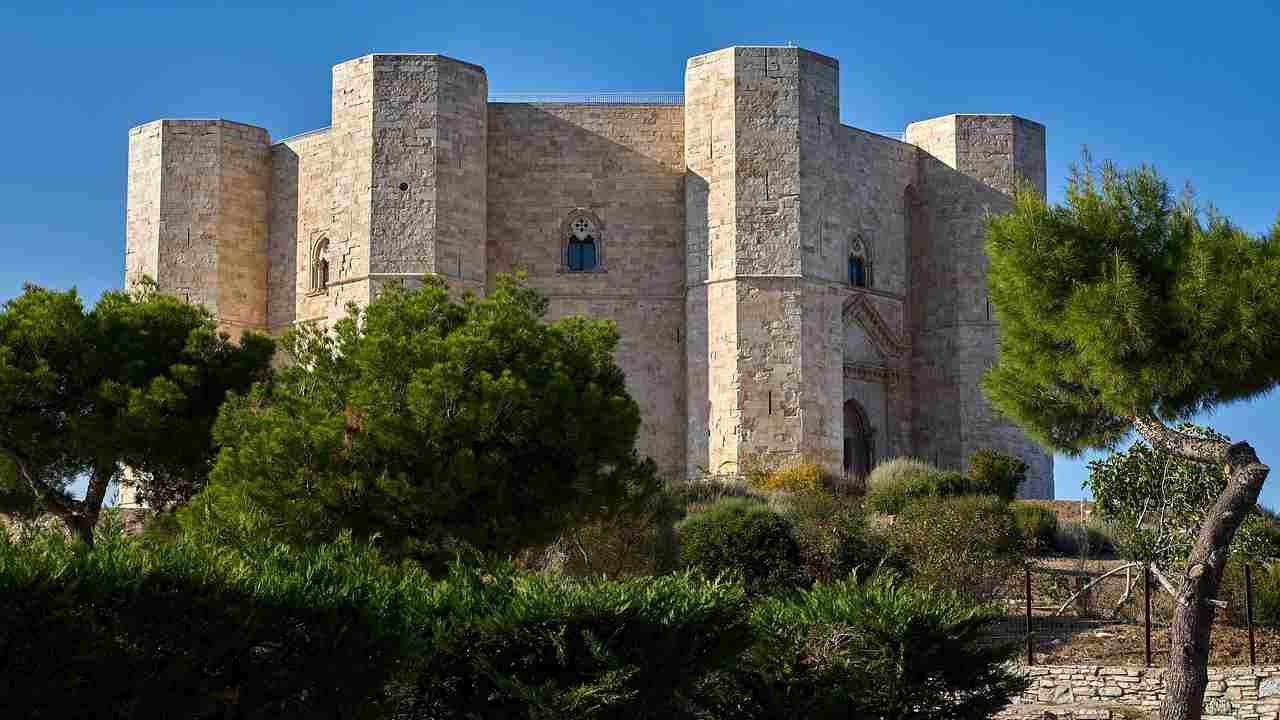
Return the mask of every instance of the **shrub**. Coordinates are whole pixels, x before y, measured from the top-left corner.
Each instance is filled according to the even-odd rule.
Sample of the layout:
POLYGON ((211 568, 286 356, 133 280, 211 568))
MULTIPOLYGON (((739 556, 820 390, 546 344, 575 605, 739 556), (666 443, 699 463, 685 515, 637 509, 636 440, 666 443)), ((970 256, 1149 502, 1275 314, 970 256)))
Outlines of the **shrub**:
POLYGON ((757 594, 790 588, 800 581, 800 552, 789 522, 780 515, 759 503, 743 499, 724 499, 703 512, 693 514, 679 525, 680 557, 686 565, 700 568, 708 574, 734 573, 741 577, 749 593, 757 594))
POLYGON ((1063 554, 1074 557, 1087 557, 1110 556, 1115 554, 1117 545, 1110 528, 1102 520, 1091 518, 1084 523, 1068 522, 1057 527, 1054 539, 1054 549, 1063 554))
POLYGON ((0 693, 9 708, 25 708, 27 718, 209 717, 209 708, 223 708, 229 717, 299 717, 322 713, 345 719, 378 710, 380 690, 407 649, 412 614, 399 599, 401 584, 429 586, 429 579, 410 569, 389 571, 369 548, 346 542, 301 552, 271 547, 254 556, 224 552, 181 542, 145 547, 119 538, 102 538, 93 551, 74 548, 61 535, 47 534, 21 545, 0 539, 0 693))
POLYGON ((783 514, 792 524, 794 536, 800 549, 802 575, 808 580, 826 582, 840 580, 855 571, 866 577, 886 559, 880 542, 867 526, 864 516, 854 503, 827 496, 801 496, 792 499, 783 514))
POLYGON ((912 580, 920 584, 957 592, 981 603, 995 599, 1003 593, 1008 580, 1021 566, 1024 548, 1020 532, 1009 506, 998 498, 989 495, 948 498, 926 498, 909 506, 897 517, 887 536, 892 552, 908 564, 912 580))
POLYGON ((854 579, 816 586, 793 597, 768 599, 753 610, 751 620, 757 639, 734 673, 738 694, 719 692, 721 704, 728 695, 733 705, 712 716, 775 718, 779 717, 832 718, 864 717, 941 719, 989 717, 1027 687, 1027 681, 1004 664, 1016 650, 986 642, 989 625, 998 616, 994 610, 976 609, 955 595, 912 587, 883 572, 861 585, 854 579))
POLYGON ((1029 553, 1041 554, 1052 551, 1055 547, 1055 539, 1058 527, 1057 515, 1053 511, 1038 505, 1020 504, 1012 507, 1012 512, 1024 545, 1029 553))
POLYGON ((1015 499, 1019 487, 1025 480, 1028 467, 1025 462, 1013 455, 990 449, 983 449, 974 453, 969 462, 966 474, 969 486, 967 494, 984 495, 994 495, 1003 499, 1007 502, 1015 499))
POLYGON ((806 460, 789 464, 766 473, 758 479, 758 487, 767 491, 780 491, 803 495, 828 495, 825 473, 816 462, 806 460))
POLYGON ((934 466, 913 458, 893 458, 875 467, 869 475, 867 481, 866 506, 870 511, 896 515, 915 499, 936 495, 936 486, 934 479, 939 471, 934 466))
POLYGON ((638 508, 625 508, 568 530, 552 544, 527 555, 527 563, 537 569, 560 572, 577 577, 608 577, 612 578, 665 574, 675 569, 678 561, 674 524, 684 516, 685 506, 679 497, 665 491, 656 493, 638 508))
MULTIPOLYGON (((1280 630, 1280 562, 1272 562, 1252 567, 1254 616, 1254 620, 1259 626, 1273 631, 1280 630)), ((1234 562, 1227 567, 1233 567, 1234 562)), ((1227 583, 1224 577, 1223 585, 1227 583)))
POLYGON ((197 544, 188 538, 152 546, 118 537, 104 539, 91 551, 72 547, 64 538, 45 535, 23 546, 0 539, 0 698, 32 720, 47 718, 227 717, 334 718, 681 717, 697 682, 711 671, 730 665, 751 641, 742 587, 686 573, 613 582, 517 573, 506 567, 483 569, 453 564, 442 581, 434 582, 416 567, 388 565, 370 547, 348 540, 304 550, 264 545, 234 550, 197 544))

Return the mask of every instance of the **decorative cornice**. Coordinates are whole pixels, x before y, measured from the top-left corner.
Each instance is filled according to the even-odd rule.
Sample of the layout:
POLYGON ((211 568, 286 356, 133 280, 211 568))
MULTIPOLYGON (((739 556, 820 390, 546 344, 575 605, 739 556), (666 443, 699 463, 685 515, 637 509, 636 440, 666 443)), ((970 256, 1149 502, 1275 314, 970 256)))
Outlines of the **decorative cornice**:
POLYGON ((848 379, 882 383, 891 386, 904 385, 910 380, 908 371, 862 362, 854 362, 843 365, 843 376, 848 379))
POLYGON ((904 355, 908 349, 906 341, 893 331, 867 299, 862 294, 855 294, 845 301, 842 310, 842 316, 846 324, 852 319, 858 323, 868 334, 872 341, 884 355, 898 357, 904 355))

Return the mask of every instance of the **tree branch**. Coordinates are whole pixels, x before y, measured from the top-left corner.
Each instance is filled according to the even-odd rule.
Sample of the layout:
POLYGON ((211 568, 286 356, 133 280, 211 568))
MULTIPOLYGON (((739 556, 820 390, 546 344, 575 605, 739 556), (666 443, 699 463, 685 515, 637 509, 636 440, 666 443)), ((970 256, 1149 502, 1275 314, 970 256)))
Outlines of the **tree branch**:
POLYGON ((1223 464, 1226 460, 1227 453, 1232 444, 1225 441, 1199 437, 1169 428, 1153 415, 1135 415, 1132 419, 1135 428, 1139 434, 1153 446, 1163 448, 1174 455, 1191 461, 1209 464, 1223 464))
POLYGON ((1140 566, 1140 563, 1132 562, 1115 568, 1096 578, 1068 598, 1055 612, 1054 616, 1060 615, 1077 597, 1086 592, 1099 582, 1108 577, 1123 570, 1127 570, 1133 567, 1140 566))

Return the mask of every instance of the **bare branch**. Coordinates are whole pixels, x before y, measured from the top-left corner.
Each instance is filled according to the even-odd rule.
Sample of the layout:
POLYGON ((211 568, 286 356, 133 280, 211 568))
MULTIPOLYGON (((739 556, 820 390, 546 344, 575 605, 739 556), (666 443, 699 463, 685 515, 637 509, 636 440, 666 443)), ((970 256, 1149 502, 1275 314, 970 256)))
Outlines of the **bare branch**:
POLYGON ((1229 442, 1195 436, 1169 428, 1152 415, 1137 415, 1132 418, 1136 431, 1153 446, 1160 447, 1177 456, 1191 461, 1209 464, 1224 464, 1228 449, 1232 446, 1229 442))
POLYGON ((1054 616, 1060 615, 1077 597, 1086 592, 1099 582, 1104 579, 1122 570, 1126 570, 1133 567, 1140 567, 1142 563, 1133 562, 1117 567, 1093 580, 1071 596, 1055 611, 1054 616))

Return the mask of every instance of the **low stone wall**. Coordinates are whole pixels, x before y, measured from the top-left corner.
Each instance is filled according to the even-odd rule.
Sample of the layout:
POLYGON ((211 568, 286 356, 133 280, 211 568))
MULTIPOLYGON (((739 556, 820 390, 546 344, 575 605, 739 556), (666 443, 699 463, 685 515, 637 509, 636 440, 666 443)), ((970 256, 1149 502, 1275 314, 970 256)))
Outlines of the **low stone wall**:
MULTIPOLYGON (((1153 717, 1163 695, 1165 669, 1124 666, 1047 666, 1023 668, 1031 680, 1031 687, 996 717, 1010 719, 1055 717, 1061 720, 1114 720, 1153 717)), ((1204 720, 1280 720, 1280 666, 1210 668, 1204 707, 1204 720)))

